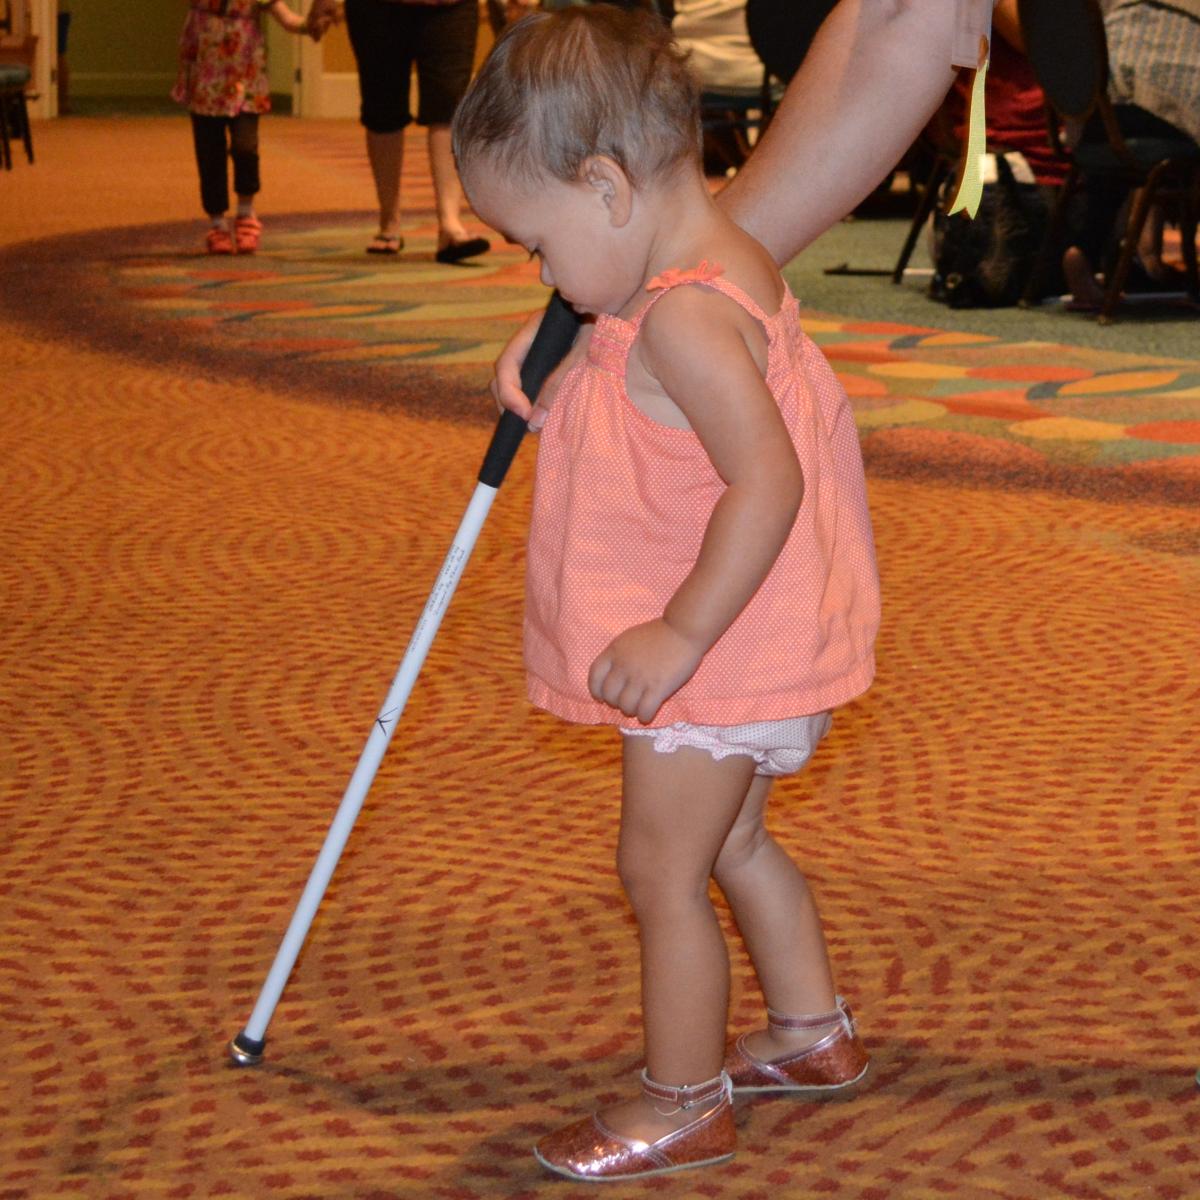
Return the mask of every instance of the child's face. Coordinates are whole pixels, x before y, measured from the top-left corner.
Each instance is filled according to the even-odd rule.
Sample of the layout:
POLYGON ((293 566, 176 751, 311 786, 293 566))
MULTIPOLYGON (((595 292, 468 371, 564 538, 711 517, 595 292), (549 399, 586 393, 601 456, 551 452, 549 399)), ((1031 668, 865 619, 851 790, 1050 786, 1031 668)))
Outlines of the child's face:
POLYGON ((565 300, 580 313, 618 313, 641 286, 642 277, 627 223, 613 221, 611 202, 603 183, 583 179, 569 183, 554 179, 541 180, 533 187, 518 186, 501 171, 491 170, 482 163, 463 184, 478 218, 539 258, 542 283, 557 288, 565 300))

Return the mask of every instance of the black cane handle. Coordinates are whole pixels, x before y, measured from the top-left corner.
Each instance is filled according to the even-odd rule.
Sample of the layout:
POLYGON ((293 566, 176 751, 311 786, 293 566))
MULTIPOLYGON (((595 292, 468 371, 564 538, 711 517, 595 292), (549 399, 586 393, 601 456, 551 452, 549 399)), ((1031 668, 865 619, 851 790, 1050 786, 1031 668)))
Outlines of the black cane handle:
MULTIPOLYGON (((570 349, 578 331, 580 319, 556 290, 551 297, 536 335, 521 368, 520 375, 522 390, 534 402, 544 382, 570 349)), ((527 430, 527 421, 507 409, 500 417, 485 456, 478 478, 479 482, 495 488, 500 486, 527 430)))

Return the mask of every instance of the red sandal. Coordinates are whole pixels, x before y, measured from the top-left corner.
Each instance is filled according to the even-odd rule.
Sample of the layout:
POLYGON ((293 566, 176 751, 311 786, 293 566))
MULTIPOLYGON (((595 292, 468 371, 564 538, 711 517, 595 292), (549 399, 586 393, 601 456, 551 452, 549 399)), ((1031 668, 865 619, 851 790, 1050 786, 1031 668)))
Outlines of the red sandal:
POLYGON ((258 250, 262 227, 261 222, 254 216, 236 217, 235 224, 236 251, 240 254, 253 254, 258 250))
POLYGON ((229 231, 224 225, 211 227, 206 236, 206 252, 210 255, 232 255, 234 251, 234 245, 229 231))

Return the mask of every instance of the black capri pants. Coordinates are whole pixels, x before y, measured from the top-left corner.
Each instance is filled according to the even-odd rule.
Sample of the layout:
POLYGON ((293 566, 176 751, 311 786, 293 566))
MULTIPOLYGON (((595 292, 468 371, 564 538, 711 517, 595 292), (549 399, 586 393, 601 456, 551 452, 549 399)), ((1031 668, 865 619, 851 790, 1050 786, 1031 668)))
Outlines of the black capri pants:
POLYGON ((358 69, 361 101, 360 121, 368 131, 387 134, 402 130, 414 120, 409 107, 410 78, 414 63, 417 70, 419 103, 416 122, 424 126, 449 124, 471 78, 479 19, 478 0, 460 0, 452 4, 401 3, 394 0, 345 0, 345 20, 358 69))
POLYGON ((194 146, 200 181, 201 199, 205 213, 213 217, 223 215, 230 207, 228 175, 228 160, 232 160, 235 192, 239 196, 253 196, 260 191, 258 140, 258 113, 243 112, 234 117, 214 116, 191 113, 194 146))

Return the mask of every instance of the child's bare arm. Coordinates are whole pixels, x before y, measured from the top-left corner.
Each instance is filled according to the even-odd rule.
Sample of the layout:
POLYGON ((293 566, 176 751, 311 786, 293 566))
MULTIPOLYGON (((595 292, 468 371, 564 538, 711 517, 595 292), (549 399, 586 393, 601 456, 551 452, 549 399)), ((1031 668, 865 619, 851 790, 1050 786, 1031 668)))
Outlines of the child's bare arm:
POLYGON ((291 33, 305 33, 308 29, 307 21, 291 9, 285 0, 272 0, 272 2, 263 6, 277 22, 287 31, 291 33))
POLYGON ((530 431, 539 432, 543 426, 563 378, 586 354, 593 327, 592 321, 582 321, 571 349, 544 382, 534 404, 521 388, 520 370, 546 313, 540 311, 530 316, 512 337, 497 360, 490 390, 499 407, 512 411, 527 421, 530 431))
POLYGON ((804 492, 803 475, 783 419, 755 361, 742 327, 730 320, 730 300, 699 288, 680 288, 659 302, 648 316, 641 333, 642 360, 685 415, 727 487, 713 510, 696 563, 667 605, 661 618, 620 634, 594 663, 588 681, 593 696, 644 722, 650 721, 664 701, 692 675, 706 652, 737 617, 770 571, 791 530, 804 492))

